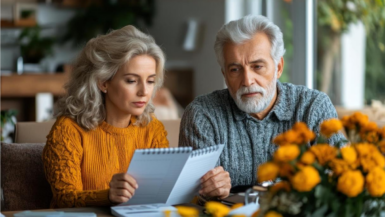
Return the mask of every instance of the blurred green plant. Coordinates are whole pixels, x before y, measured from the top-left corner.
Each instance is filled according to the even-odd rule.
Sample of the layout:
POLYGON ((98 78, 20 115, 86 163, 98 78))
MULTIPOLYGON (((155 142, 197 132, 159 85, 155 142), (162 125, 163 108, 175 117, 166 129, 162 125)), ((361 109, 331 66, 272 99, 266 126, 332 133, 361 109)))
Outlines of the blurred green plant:
POLYGON ((373 100, 378 100, 385 101, 385 30, 378 27, 379 33, 375 34, 368 35, 366 45, 366 62, 365 85, 365 99, 368 104, 373 100))
POLYGON ((95 1, 90 5, 83 9, 79 9, 73 18, 67 23, 67 29, 62 42, 72 41, 74 46, 81 44, 98 35, 107 33, 110 29, 118 29, 130 24, 138 27, 138 22, 142 21, 147 25, 151 25, 155 9, 154 0, 98 0, 100 1, 95 1))
POLYGON ((18 41, 20 45, 20 50, 25 62, 28 63, 37 63, 43 58, 48 55, 52 55, 53 51, 52 49, 55 41, 54 38, 48 37, 41 37, 41 26, 36 26, 34 27, 28 27, 23 29, 18 38, 18 41))
MULTIPOLYGON (((293 52, 294 48, 293 43, 293 22, 291 18, 290 17, 288 10, 284 7, 281 12, 283 20, 284 20, 284 30, 283 38, 286 52, 285 50, 284 60, 285 60, 283 72, 279 80, 282 82, 290 82, 290 77, 291 69, 292 71, 291 65, 293 58, 293 52)), ((291 2, 286 2, 287 5, 291 2)))
MULTIPOLYGON (((14 122, 12 117, 16 116, 18 112, 16 111, 18 110, 4 110, 0 112, 0 119, 1 129, 3 129, 5 124, 9 122, 10 123, 13 125, 17 124, 14 122)), ((2 132, 1 133, 1 141, 3 141, 4 140, 2 132)))
POLYGON ((384 28, 385 24, 385 0, 317 0, 318 24, 318 48, 320 60, 319 65, 322 79, 317 82, 321 91, 328 93, 330 86, 335 60, 339 54, 341 34, 347 31, 350 24, 360 21, 364 24, 367 34, 378 34, 377 32, 378 28, 384 28))

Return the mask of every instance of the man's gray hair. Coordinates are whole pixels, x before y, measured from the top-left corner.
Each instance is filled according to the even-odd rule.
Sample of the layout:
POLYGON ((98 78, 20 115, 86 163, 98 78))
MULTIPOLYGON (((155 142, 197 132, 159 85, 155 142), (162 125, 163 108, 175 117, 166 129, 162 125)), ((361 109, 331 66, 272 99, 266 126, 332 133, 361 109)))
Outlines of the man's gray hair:
POLYGON ((274 61, 276 66, 285 52, 283 39, 283 35, 279 27, 265 17, 260 15, 249 15, 242 18, 228 23, 222 26, 222 27, 218 32, 216 37, 216 41, 214 47, 217 58, 217 60, 223 70, 225 68, 224 64, 224 60, 223 49, 225 43, 230 42, 240 44, 248 40, 252 39, 255 34, 260 32, 265 33, 268 37, 271 44, 271 56, 274 61))

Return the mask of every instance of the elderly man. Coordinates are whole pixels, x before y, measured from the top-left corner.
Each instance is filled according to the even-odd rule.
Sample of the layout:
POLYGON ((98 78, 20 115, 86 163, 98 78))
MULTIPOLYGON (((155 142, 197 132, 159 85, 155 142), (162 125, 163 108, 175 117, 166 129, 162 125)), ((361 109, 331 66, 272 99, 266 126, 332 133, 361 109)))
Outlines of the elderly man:
MULTIPOLYGON (((295 123, 301 121, 318 134, 320 122, 338 116, 328 96, 321 92, 304 87, 278 81, 283 72, 284 62, 283 56, 285 52, 282 33, 279 28, 265 17, 251 15, 224 25, 218 32, 214 48, 225 80, 228 88, 221 90, 196 98, 186 109, 182 119, 180 135, 180 145, 201 148, 217 144, 226 144, 218 164, 221 165, 203 176, 200 194, 211 197, 224 198, 228 196, 231 186, 257 184, 256 172, 259 165, 271 158, 277 147, 271 141, 279 134, 290 129, 295 123)), ((340 139, 342 135, 336 135, 330 139, 331 144, 340 139)))

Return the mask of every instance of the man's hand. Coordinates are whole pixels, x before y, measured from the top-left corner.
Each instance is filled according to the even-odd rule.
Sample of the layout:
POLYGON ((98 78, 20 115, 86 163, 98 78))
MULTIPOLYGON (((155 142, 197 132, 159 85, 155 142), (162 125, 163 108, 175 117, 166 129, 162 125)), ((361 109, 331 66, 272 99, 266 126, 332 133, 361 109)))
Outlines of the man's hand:
POLYGON ((219 199, 223 199, 227 197, 229 195, 231 187, 231 179, 229 173, 226 171, 224 171, 223 167, 219 166, 208 172, 201 178, 201 189, 199 192, 199 194, 209 197, 216 197, 219 199))
POLYGON ((117 204, 126 202, 130 199, 131 199, 135 192, 135 191, 138 187, 136 181, 133 177, 126 173, 118 173, 120 174, 115 174, 112 178, 111 183, 110 181, 109 199, 112 203, 117 204))

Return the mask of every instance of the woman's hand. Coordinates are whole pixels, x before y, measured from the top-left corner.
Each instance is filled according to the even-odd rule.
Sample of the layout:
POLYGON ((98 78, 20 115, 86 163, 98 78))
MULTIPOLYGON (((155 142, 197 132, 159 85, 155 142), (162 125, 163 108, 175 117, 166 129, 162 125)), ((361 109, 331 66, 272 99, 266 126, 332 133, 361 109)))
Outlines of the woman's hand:
POLYGON ((229 196, 230 191, 231 187, 231 179, 229 173, 222 168, 224 167, 219 166, 210 171, 204 175, 201 179, 201 189, 199 193, 202 195, 210 197, 216 197, 219 199, 223 199, 229 196))
POLYGON ((117 204, 123 203, 129 201, 127 200, 131 199, 135 192, 135 191, 138 187, 136 181, 133 177, 126 173, 124 173, 114 174, 110 182, 109 199, 112 203, 117 204))

